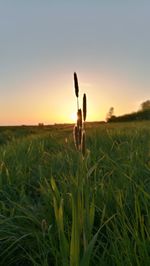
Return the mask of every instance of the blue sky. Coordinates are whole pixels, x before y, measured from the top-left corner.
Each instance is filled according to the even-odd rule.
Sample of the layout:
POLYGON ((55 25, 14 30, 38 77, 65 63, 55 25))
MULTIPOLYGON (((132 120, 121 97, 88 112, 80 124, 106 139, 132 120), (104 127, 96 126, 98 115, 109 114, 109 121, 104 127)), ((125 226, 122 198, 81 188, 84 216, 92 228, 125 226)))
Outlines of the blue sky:
POLYGON ((150 36, 149 32, 150 18, 149 14, 150 10, 150 1, 146 0, 141 1, 93 0, 89 1, 79 0, 74 1, 60 0, 41 0, 0 0, 0 124, 36 124, 39 122, 49 123, 60 122, 70 122, 75 111, 76 113, 76 104, 73 87, 73 72, 76 71, 78 75, 80 87, 80 94, 87 93, 88 103, 88 120, 104 120, 110 106, 113 106, 116 115, 132 112, 137 110, 142 101, 149 99, 149 94, 150 76, 149 72, 150 66, 150 36))

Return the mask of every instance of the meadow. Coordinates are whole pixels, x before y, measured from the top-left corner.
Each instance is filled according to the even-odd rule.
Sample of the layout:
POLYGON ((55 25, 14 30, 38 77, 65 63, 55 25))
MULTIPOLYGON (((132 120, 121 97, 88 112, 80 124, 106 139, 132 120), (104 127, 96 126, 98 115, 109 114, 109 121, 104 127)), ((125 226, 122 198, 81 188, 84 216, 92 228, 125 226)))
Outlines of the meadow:
POLYGON ((86 123, 86 149, 85 156, 76 150, 73 139, 73 125, 59 125, 43 127, 0 127, 0 266, 28 266, 32 265, 39 266, 70 266, 86 266, 91 265, 103 266, 142 265, 146 266, 150 265, 150 121, 145 122, 115 123, 86 123))

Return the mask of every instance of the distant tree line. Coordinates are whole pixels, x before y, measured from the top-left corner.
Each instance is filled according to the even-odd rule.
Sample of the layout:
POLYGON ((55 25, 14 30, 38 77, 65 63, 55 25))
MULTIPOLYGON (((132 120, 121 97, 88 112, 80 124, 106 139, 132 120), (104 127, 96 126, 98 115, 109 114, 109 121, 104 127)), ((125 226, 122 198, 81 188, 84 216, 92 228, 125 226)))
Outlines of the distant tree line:
POLYGON ((148 101, 143 102, 140 107, 141 107, 139 111, 128 114, 123 115, 121 116, 117 116, 113 115, 114 110, 114 108, 113 108, 113 112, 110 112, 112 110, 112 106, 110 109, 111 110, 108 113, 106 121, 109 122, 120 122, 137 121, 146 120, 150 120, 150 100, 146 100, 148 101))

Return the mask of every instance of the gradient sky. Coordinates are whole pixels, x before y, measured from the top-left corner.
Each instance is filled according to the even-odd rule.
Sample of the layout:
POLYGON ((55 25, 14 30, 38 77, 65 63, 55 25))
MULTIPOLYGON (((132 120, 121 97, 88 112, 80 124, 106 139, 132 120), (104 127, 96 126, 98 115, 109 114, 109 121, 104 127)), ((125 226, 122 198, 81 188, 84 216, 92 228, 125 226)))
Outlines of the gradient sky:
POLYGON ((36 124, 41 121, 46 124, 64 122, 71 122, 71 115, 76 112, 76 101, 73 86, 73 72, 77 71, 80 88, 80 95, 87 92, 88 104, 88 113, 87 120, 104 120, 110 107, 113 106, 116 115, 137 111, 141 103, 150 98, 150 36, 149 32, 150 20, 150 0, 128 0, 124 1, 116 0, 29 0, 0 0, 0 125, 27 124, 36 124))

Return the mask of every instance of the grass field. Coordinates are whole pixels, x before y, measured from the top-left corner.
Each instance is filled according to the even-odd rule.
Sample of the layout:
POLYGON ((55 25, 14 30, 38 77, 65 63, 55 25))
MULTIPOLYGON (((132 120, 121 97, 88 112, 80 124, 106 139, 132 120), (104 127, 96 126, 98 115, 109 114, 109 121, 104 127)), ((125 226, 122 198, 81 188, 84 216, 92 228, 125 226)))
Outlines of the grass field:
POLYGON ((31 265, 42 266, 54 265, 61 266, 83 266, 94 265, 107 266, 150 265, 150 122, 131 123, 88 124, 86 131, 86 154, 85 158, 75 149, 72 134, 72 126, 34 127, 0 127, 0 266, 27 266, 31 265))

